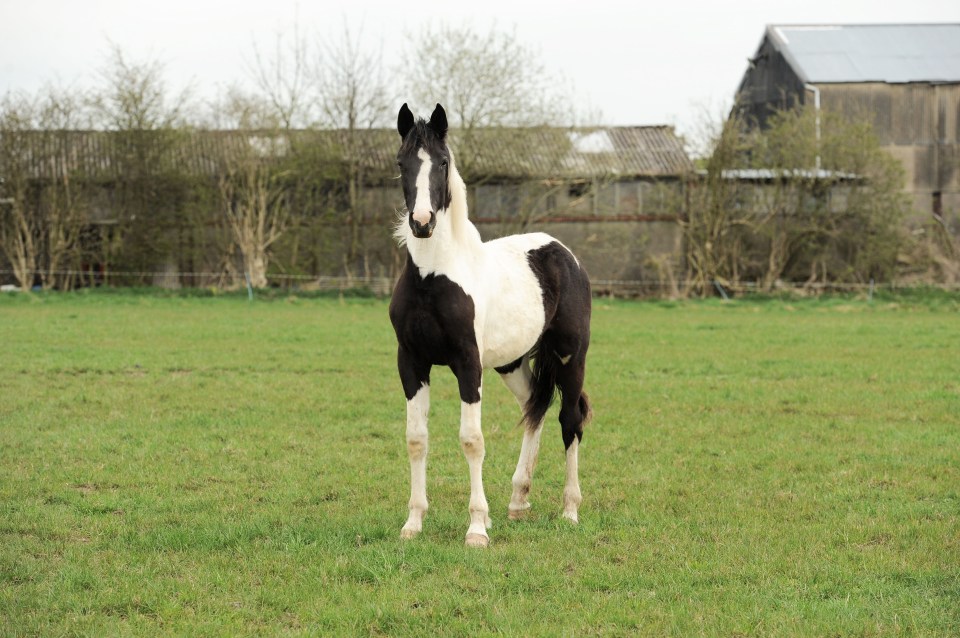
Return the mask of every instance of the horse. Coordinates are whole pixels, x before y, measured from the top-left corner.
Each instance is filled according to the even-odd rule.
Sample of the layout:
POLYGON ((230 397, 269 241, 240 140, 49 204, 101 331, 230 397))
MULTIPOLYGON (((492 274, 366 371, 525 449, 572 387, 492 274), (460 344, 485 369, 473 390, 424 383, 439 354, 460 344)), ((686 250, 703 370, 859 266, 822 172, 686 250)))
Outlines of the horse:
POLYGON ((491 522, 481 475, 485 451, 481 422, 482 369, 494 368, 521 406, 525 426, 519 459, 512 481, 513 490, 508 509, 509 519, 523 519, 531 505, 528 501, 545 415, 558 389, 561 400, 559 419, 566 458, 566 475, 562 517, 576 524, 582 499, 578 475, 578 449, 592 408, 583 388, 590 335, 591 289, 587 273, 571 250, 546 233, 516 234, 485 242, 468 217, 467 192, 447 142, 448 122, 443 106, 437 104, 429 120, 416 119, 405 102, 398 113, 397 128, 402 141, 396 158, 406 209, 400 213, 395 238, 408 249, 406 262, 390 300, 389 315, 398 343, 397 366, 406 401, 406 441, 411 477, 409 516, 400 534, 406 540, 419 535, 428 506, 426 484, 430 374, 432 366, 448 366, 456 377, 461 403, 459 440, 470 471, 469 517, 465 543, 469 547, 488 547, 491 522))

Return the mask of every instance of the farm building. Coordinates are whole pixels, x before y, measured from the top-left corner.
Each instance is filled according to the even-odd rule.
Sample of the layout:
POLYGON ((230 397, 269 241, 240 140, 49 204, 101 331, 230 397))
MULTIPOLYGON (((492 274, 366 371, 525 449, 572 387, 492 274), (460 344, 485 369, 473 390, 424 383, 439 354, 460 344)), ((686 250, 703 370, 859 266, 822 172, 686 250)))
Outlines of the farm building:
MULTIPOLYGON (((176 131, 168 132, 34 131, 3 139, 0 175, 8 176, 6 191, 15 183, 31 184, 21 192, 34 194, 39 207, 43 186, 68 181, 83 200, 83 268, 141 271, 140 282, 161 285, 208 285, 235 276, 236 250, 223 217, 218 183, 230 166, 245 160, 284 166, 291 210, 288 228, 273 246, 275 275, 393 278, 403 261, 391 233, 403 199, 396 178, 395 156, 399 138, 393 129, 356 131, 176 131), (173 273, 202 273, 187 278, 173 273)), ((548 231, 575 248, 601 289, 609 281, 656 278, 665 261, 677 266, 682 254, 678 216, 682 214, 685 182, 693 166, 672 128, 663 126, 605 128, 451 131, 451 142, 459 168, 467 181, 471 215, 485 238, 534 229, 548 231)))
POLYGON ((906 174, 905 191, 912 196, 914 210, 927 214, 932 213, 948 225, 956 235, 960 232, 960 24, 902 24, 894 25, 769 25, 738 89, 736 110, 762 127, 773 109, 805 105, 855 118, 869 118, 882 146, 902 163, 906 174))
POLYGON ((661 280, 664 267, 678 273, 682 267, 682 233, 677 221, 684 212, 686 183, 693 175, 693 166, 672 128, 664 126, 598 128, 581 130, 538 129, 522 145, 512 144, 503 156, 492 146, 477 153, 480 158, 500 157, 501 165, 480 166, 468 169, 487 176, 474 181, 467 178, 471 215, 485 239, 531 229, 548 232, 575 249, 590 274, 597 290, 620 288, 622 280, 652 282, 661 280))

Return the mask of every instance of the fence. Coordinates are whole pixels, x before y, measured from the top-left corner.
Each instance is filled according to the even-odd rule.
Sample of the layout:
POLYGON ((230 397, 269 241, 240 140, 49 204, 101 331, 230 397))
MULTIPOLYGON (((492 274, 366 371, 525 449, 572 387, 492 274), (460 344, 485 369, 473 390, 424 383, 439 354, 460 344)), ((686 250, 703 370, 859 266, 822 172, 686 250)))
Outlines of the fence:
MULTIPOLYGON (((34 275, 75 277, 78 281, 87 282, 85 287, 110 286, 142 286, 142 281, 162 282, 158 287, 169 289, 205 287, 227 290, 241 290, 250 287, 234 273, 220 272, 132 271, 112 271, 107 273, 73 270, 43 271, 31 271, 34 275), (200 281, 217 282, 207 286, 182 286, 183 281, 200 281)), ((735 287, 711 281, 710 295, 726 298, 784 294, 815 296, 826 294, 860 294, 872 297, 875 292, 934 290, 946 292, 960 292, 960 283, 936 284, 894 281, 861 283, 815 282, 799 285, 785 285, 770 291, 750 283, 739 283, 735 287)), ((390 296, 397 279, 390 277, 322 276, 287 274, 272 274, 267 277, 271 288, 289 290, 293 292, 330 292, 343 293, 360 291, 380 297, 390 296)), ((699 283, 685 280, 671 282, 649 279, 592 279, 591 284, 595 296, 626 298, 664 298, 689 296, 698 290, 699 283)), ((11 279, 15 271, 8 269, 0 269, 0 279, 11 279)), ((8 284, 2 287, 5 292, 19 290, 18 286, 8 284)))

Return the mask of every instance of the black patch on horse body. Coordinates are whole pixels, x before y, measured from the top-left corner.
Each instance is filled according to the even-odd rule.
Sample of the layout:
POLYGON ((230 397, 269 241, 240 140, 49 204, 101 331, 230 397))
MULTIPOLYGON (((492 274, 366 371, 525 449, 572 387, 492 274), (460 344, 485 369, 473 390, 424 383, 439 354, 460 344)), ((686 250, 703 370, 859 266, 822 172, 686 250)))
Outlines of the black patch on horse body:
POLYGON ((450 367, 458 378, 462 401, 469 403, 480 401, 481 365, 474 328, 475 308, 473 299, 457 284, 444 275, 430 274, 422 278, 410 255, 396 286, 390 305, 389 313, 398 341, 398 367, 407 400, 411 399, 424 383, 429 383, 429 370, 432 365, 445 365, 450 367))
POLYGON ((585 373, 585 361, 590 338, 591 288, 586 272, 563 245, 555 241, 528 252, 528 262, 542 289, 545 317, 544 332, 537 346, 533 369, 534 379, 533 391, 524 411, 528 427, 534 427, 542 420, 554 397, 556 389, 561 393, 561 409, 560 418, 565 446, 569 447, 575 437, 581 439, 583 431, 583 422, 591 415, 589 401, 582 390, 585 373))
POLYGON ((524 358, 520 357, 514 361, 507 364, 503 366, 495 367, 495 371, 502 375, 510 374, 519 368, 522 363, 524 358))

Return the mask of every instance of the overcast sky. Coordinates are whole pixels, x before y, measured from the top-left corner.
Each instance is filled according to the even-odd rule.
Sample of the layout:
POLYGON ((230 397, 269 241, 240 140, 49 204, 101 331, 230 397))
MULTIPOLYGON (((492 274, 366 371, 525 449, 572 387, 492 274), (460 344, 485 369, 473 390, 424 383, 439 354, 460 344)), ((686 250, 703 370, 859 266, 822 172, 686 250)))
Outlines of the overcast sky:
MULTIPOLYGON (((497 27, 514 31, 520 41, 540 52, 544 65, 576 88, 571 97, 581 109, 600 110, 605 124, 673 124, 682 133, 692 133, 703 109, 718 115, 728 106, 746 67, 746 59, 755 52, 767 24, 814 24, 960 22, 960 0, 917 0, 886 2, 879 0, 735 0, 711 2, 581 0, 577 2, 529 2, 522 0, 478 0, 467 3, 439 0, 432 2, 387 1, 203 0, 0 0, 0 94, 13 90, 35 91, 48 81, 67 86, 93 85, 113 41, 134 61, 158 59, 165 64, 167 82, 175 89, 191 82, 199 95, 213 95, 219 87, 246 80, 252 41, 269 48, 278 32, 287 32, 298 22, 301 33, 327 35, 340 32, 345 21, 373 47, 382 47, 386 64, 392 68, 405 40, 426 23, 474 24, 479 28, 497 27)), ((432 105, 412 105, 417 113, 427 115, 432 105)))

